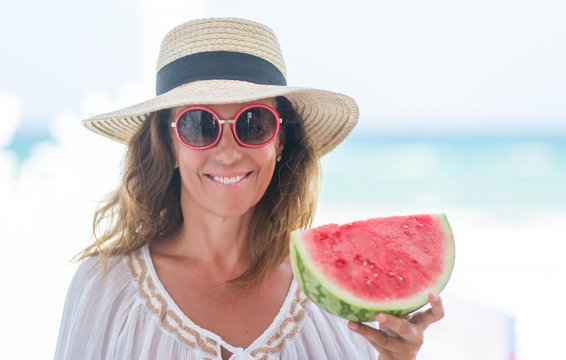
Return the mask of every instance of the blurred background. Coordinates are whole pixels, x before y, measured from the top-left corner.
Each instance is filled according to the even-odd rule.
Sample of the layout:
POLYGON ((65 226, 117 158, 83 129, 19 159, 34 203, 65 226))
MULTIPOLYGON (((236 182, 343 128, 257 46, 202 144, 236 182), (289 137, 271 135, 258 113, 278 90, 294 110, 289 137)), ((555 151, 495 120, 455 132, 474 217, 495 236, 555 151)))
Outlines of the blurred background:
POLYGON ((96 2, 54 1, 11 2, 0 14, 0 210, 0 238, 4 255, 0 265, 0 280, 3 285, 0 359, 29 359, 53 358, 66 291, 76 266, 68 261, 91 241, 92 215, 99 201, 117 186, 124 146, 87 132, 80 120, 154 97, 155 64, 161 39, 169 29, 189 19, 208 16, 236 16, 258 21, 270 26, 279 37, 287 65, 288 84, 338 91, 352 96, 359 102, 361 115, 359 125, 345 143, 323 158, 324 179, 316 224, 399 214, 442 212, 448 215, 456 238, 456 261, 453 276, 443 294, 447 314, 445 319, 429 328, 419 359, 499 359, 504 360, 555 359, 561 356, 566 316, 561 308, 566 294, 566 264, 563 259, 566 239, 566 50, 565 2, 558 0, 401 1, 287 1, 283 2, 208 0, 101 0, 96 2))

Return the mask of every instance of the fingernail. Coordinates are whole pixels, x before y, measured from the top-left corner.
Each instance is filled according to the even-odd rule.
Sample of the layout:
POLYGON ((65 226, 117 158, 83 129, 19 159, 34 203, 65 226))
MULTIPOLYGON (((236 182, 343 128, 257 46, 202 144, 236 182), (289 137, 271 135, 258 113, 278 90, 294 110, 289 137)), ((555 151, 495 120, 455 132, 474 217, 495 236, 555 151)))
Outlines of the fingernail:
POLYGON ((358 330, 359 328, 359 324, 357 322, 353 322, 351 320, 348 324, 349 328, 352 330, 358 330))
POLYGON ((382 313, 378 313, 380 314, 377 314, 376 319, 378 322, 384 322, 386 320, 386 316, 382 313))
POLYGON ((431 297, 432 301, 436 302, 437 300, 438 302, 438 295, 434 293, 431 293, 431 297))

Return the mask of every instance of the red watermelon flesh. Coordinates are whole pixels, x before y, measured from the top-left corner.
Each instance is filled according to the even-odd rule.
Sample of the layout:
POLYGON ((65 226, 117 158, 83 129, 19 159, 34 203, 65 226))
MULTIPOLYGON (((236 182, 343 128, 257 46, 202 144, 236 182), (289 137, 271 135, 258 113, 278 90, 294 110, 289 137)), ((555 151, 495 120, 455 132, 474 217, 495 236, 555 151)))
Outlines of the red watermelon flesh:
POLYGON ((445 215, 417 215, 376 218, 343 225, 331 224, 292 234, 291 259, 296 278, 309 298, 331 312, 355 320, 372 316, 379 311, 402 315, 422 306, 431 292, 439 293, 444 287, 453 269, 454 251, 453 236, 445 215))

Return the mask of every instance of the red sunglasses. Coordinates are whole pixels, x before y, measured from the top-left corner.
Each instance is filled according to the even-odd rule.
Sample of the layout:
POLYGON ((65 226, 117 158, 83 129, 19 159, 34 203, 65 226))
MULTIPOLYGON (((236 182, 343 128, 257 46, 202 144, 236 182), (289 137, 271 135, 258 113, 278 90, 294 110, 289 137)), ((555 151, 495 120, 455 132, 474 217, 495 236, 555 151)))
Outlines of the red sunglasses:
POLYGON ((238 111, 233 120, 222 120, 216 112, 204 106, 189 106, 179 111, 171 125, 175 130, 177 136, 182 144, 192 149, 207 149, 216 145, 222 136, 222 124, 230 124, 235 139, 241 146, 255 148, 264 146, 272 142, 278 133, 282 120, 277 112, 273 107, 263 104, 252 104, 246 106, 238 111))

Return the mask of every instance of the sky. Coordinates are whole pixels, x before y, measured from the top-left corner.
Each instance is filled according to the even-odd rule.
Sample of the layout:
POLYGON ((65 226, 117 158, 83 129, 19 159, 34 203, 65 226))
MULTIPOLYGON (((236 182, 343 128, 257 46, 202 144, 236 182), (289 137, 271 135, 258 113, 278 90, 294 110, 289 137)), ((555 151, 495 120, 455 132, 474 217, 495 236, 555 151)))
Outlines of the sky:
POLYGON ((166 31, 188 19, 203 16, 238 16, 262 22, 273 28, 279 38, 288 68, 288 83, 297 86, 314 87, 346 93, 358 101, 361 113, 360 128, 384 133, 433 135, 441 133, 456 134, 535 135, 566 134, 566 35, 566 27, 563 22, 566 4, 561 0, 519 1, 506 0, 465 2, 444 0, 395 2, 389 1, 331 1, 289 1, 279 5, 267 1, 175 0, 160 2, 133 0, 86 2, 57 0, 50 2, 32 1, 33 11, 29 11, 30 2, 13 2, 0 16, 0 38, 5 56, 0 57, 0 97, 13 101, 22 108, 18 133, 44 132, 59 114, 66 111, 79 111, 90 101, 92 114, 153 97, 155 66, 159 44, 166 31))

